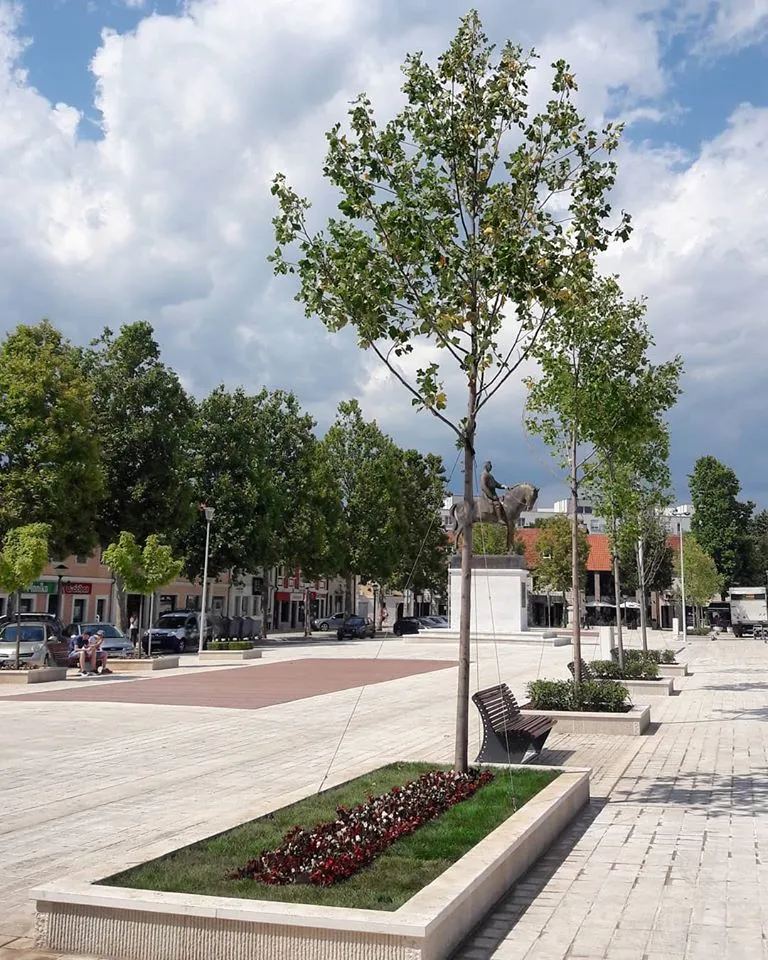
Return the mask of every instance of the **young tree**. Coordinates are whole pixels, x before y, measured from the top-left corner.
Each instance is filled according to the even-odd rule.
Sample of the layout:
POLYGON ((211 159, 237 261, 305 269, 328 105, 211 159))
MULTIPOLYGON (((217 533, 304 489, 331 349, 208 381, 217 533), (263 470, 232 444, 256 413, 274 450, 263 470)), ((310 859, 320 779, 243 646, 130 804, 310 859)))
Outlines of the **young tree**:
MULTIPOLYGON (((139 542, 152 534, 162 535, 172 542, 192 523, 194 516, 192 493, 189 482, 189 432, 192 425, 194 406, 175 373, 162 362, 152 326, 146 320, 122 326, 117 336, 107 328, 84 354, 94 395, 97 434, 102 444, 108 494, 100 514, 99 535, 101 543, 110 543, 123 531, 131 532, 139 542)), ((122 623, 125 613, 125 590, 120 575, 116 580, 118 620, 122 623)))
POLYGON ((752 560, 752 570, 749 576, 750 583, 763 583, 768 577, 768 510, 763 509, 752 518, 750 531, 752 560))
MULTIPOLYGON (((544 590, 561 593, 563 602, 563 627, 567 626, 566 619, 568 606, 566 596, 569 590, 573 590, 572 523, 566 516, 558 516, 541 522, 541 533, 536 543, 537 560, 533 573, 537 590, 544 590)), ((583 526, 578 524, 576 542, 578 579, 576 593, 585 587, 589 552, 589 537, 583 526)), ((573 607, 573 627, 575 631, 579 608, 578 602, 574 600, 573 607)))
POLYGON ((49 528, 49 548, 54 556, 89 552, 96 540, 96 519, 103 494, 102 463, 89 386, 76 351, 47 320, 34 326, 20 325, 6 336, 0 348, 0 534, 33 522, 46 523, 49 528))
MULTIPOLYGON (((172 548, 159 536, 151 533, 146 539, 145 545, 141 547, 132 533, 123 530, 116 542, 109 545, 104 552, 103 561, 124 584, 128 591, 140 594, 143 598, 149 595, 150 599, 149 620, 150 628, 148 652, 151 657, 151 629, 153 617, 154 596, 157 590, 174 581, 179 575, 183 567, 183 560, 174 558, 172 548)), ((136 654, 141 658, 142 650, 141 637, 136 654)), ((204 637, 205 625, 203 621, 201 628, 204 637)))
POLYGON ((48 560, 49 553, 48 540, 50 528, 47 524, 33 523, 11 529, 5 534, 2 551, 0 551, 0 587, 9 594, 16 594, 16 624, 15 669, 20 669, 20 641, 21 633, 20 618, 21 594, 35 580, 39 578, 48 560))
POLYGON ((513 543, 511 551, 507 548, 507 532, 503 525, 480 523, 475 525, 474 542, 479 555, 507 555, 511 553, 521 556, 525 555, 525 546, 518 538, 513 543))
POLYGON ((744 583, 749 579, 751 554, 750 529, 755 504, 750 501, 742 502, 737 499, 741 485, 734 471, 712 456, 703 456, 696 461, 693 472, 689 477, 689 485, 694 511, 691 523, 691 531, 700 545, 712 558, 722 578, 723 597, 732 584, 744 583))
MULTIPOLYGON (((576 82, 564 61, 555 63, 551 99, 537 115, 528 104, 528 80, 535 56, 508 42, 495 54, 474 11, 462 19, 456 37, 434 68, 418 54, 407 57, 404 67, 406 106, 384 126, 378 126, 370 100, 363 94, 351 105, 349 131, 337 124, 328 135, 329 150, 323 172, 340 194, 339 216, 328 221, 326 233, 313 233, 307 223, 310 205, 279 175, 272 186, 281 210, 274 220, 277 246, 271 259, 278 274, 295 273, 301 285, 297 296, 309 317, 317 314, 331 331, 354 325, 362 348, 372 350, 410 394, 415 407, 428 411, 454 433, 464 461, 464 510, 471 515, 478 416, 525 360, 557 301, 568 293, 566 280, 592 269, 593 257, 615 237, 629 237, 628 217, 611 224, 608 197, 616 175, 609 154, 617 148, 621 129, 610 124, 600 133, 588 128, 573 103, 576 82), (421 345, 427 347, 427 357, 411 376, 399 363, 421 345), (448 395, 448 378, 458 375, 464 395, 448 395), (295 263, 286 247, 299 248, 295 263)), ((463 530, 461 605, 455 765, 459 771, 467 768, 472 530, 463 530)))
POLYGON ((341 495, 342 515, 339 546, 341 553, 340 571, 347 579, 347 610, 353 611, 353 581, 356 574, 363 580, 386 582, 393 576, 401 557, 402 547, 408 535, 408 519, 401 509, 402 498, 399 483, 401 452, 389 437, 380 430, 375 422, 365 422, 357 400, 340 403, 337 417, 323 440, 327 460, 341 495))
MULTIPOLYGON (((693 535, 683 533, 684 565, 686 599, 692 602, 698 611, 697 621, 700 619, 700 608, 708 604, 714 596, 722 590, 722 576, 718 571, 714 560, 699 543, 693 535)), ((680 580, 680 553, 678 552, 675 561, 675 575, 680 580)))
MULTIPOLYGON (((580 682, 580 624, 577 543, 579 497, 583 483, 595 472, 595 464, 605 464, 613 485, 620 467, 625 473, 632 444, 644 447, 645 436, 656 422, 658 410, 668 408, 666 380, 676 380, 679 361, 658 368, 649 363, 647 352, 653 342, 644 320, 645 305, 636 300, 625 300, 615 278, 593 278, 574 286, 572 293, 559 307, 556 314, 537 341, 535 353, 541 376, 529 382, 527 427, 542 436, 565 471, 568 483, 572 534, 572 589, 574 597, 573 638, 575 683, 580 682)), ((618 628, 620 632, 620 596, 618 562, 614 561, 618 628)), ((617 507, 609 498, 613 539, 616 543, 617 507)), ((623 650, 619 631, 619 656, 622 663, 623 650)), ((600 491, 600 483, 591 485, 600 491)))

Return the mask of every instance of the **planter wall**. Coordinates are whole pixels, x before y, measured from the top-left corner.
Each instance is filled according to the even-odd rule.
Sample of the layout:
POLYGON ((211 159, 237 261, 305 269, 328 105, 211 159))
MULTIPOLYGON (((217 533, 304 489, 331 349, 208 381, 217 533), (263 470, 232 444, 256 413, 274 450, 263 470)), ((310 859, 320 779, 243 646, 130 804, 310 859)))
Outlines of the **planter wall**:
POLYGON ((180 662, 178 655, 173 655, 146 659, 119 659, 115 658, 108 661, 109 669, 116 673, 140 673, 177 668, 180 662))
POLYGON ((198 654, 199 662, 214 661, 242 661, 262 658, 262 651, 255 649, 249 649, 245 650, 206 650, 198 654))
POLYGON ((50 668, 42 668, 34 670, 0 670, 0 684, 28 684, 52 682, 66 680, 67 675, 67 671, 66 667, 54 667, 50 668))
POLYGON ((664 677, 684 677, 689 675, 688 670, 688 665, 684 663, 679 663, 675 664, 659 664, 659 676, 664 677))
POLYGON ((632 700, 640 703, 644 703, 646 697, 656 697, 660 696, 665 697, 671 696, 674 691, 674 680, 670 676, 656 680, 621 680, 622 685, 626 687, 632 700))
POLYGON ((527 707, 520 712, 525 716, 540 715, 557 719, 555 730, 558 734, 576 734, 641 735, 650 725, 650 706, 633 706, 627 713, 583 712, 532 710, 527 707))
POLYGON ((294 960, 300 956, 320 960, 441 960, 450 955, 509 888, 547 849, 589 800, 589 771, 566 771, 452 866, 397 910, 391 912, 167 893, 104 886, 73 877, 32 890, 37 905, 36 937, 40 948, 56 952, 102 956, 124 960, 209 960, 216 957, 268 957, 272 960, 294 960))

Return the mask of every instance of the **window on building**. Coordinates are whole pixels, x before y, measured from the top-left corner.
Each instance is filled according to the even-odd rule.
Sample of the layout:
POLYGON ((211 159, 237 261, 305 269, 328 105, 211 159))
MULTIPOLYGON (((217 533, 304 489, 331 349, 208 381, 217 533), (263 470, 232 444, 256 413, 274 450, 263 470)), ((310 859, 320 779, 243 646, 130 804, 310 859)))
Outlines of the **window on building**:
POLYGON ((76 623, 80 623, 84 621, 85 617, 86 603, 86 599, 82 597, 74 598, 72 622, 76 623))
POLYGON ((101 622, 105 621, 106 611, 106 598, 98 598, 96 605, 96 613, 97 619, 101 622))
POLYGON ((86 565, 89 559, 87 555, 76 555, 76 563, 80 565, 86 565))

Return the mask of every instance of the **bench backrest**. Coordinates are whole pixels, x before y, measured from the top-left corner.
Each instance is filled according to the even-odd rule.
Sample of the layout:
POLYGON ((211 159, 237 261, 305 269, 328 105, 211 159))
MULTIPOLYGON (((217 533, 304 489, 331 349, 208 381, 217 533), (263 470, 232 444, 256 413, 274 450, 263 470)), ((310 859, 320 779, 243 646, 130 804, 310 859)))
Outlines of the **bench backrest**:
MULTIPOLYGON (((582 659, 580 659, 580 676, 582 680, 590 680, 594 679, 594 675, 588 663, 582 659)), ((575 672, 574 668, 575 666, 574 662, 569 662, 568 668, 571 674, 575 676, 575 672)))
POLYGON ((520 714, 520 709, 507 684, 504 683, 478 691, 473 695, 472 699, 480 711, 487 719, 494 731, 503 728, 512 719, 520 714))

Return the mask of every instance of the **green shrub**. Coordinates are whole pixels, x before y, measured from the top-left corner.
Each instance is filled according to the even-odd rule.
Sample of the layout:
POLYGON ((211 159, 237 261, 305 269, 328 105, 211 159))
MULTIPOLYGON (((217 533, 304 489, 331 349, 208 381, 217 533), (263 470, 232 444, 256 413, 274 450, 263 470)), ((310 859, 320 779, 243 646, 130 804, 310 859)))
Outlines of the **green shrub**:
POLYGON ((658 675, 658 665, 653 658, 635 655, 641 651, 625 651, 625 662, 624 671, 620 670, 618 663, 614 660, 605 661, 601 660, 590 662, 589 666, 597 679, 628 680, 635 680, 656 679, 658 675))
POLYGON ((707 636, 711 633, 712 629, 711 627, 701 626, 703 627, 687 627, 687 635, 700 636, 707 636))
POLYGON ((676 663, 675 651, 669 649, 665 649, 660 651, 661 655, 661 664, 672 664, 676 663))
POLYGON ((245 650, 252 649, 252 642, 244 640, 214 640, 209 643, 207 647, 210 650, 220 651, 245 650))
POLYGON ((557 711, 610 712, 625 712, 630 704, 627 688, 620 682, 584 681, 576 688, 573 681, 565 680, 537 680, 530 682, 527 689, 532 709, 557 711))
POLYGON ((589 662, 588 666, 596 679, 621 679, 618 663, 612 660, 595 660, 589 662))

